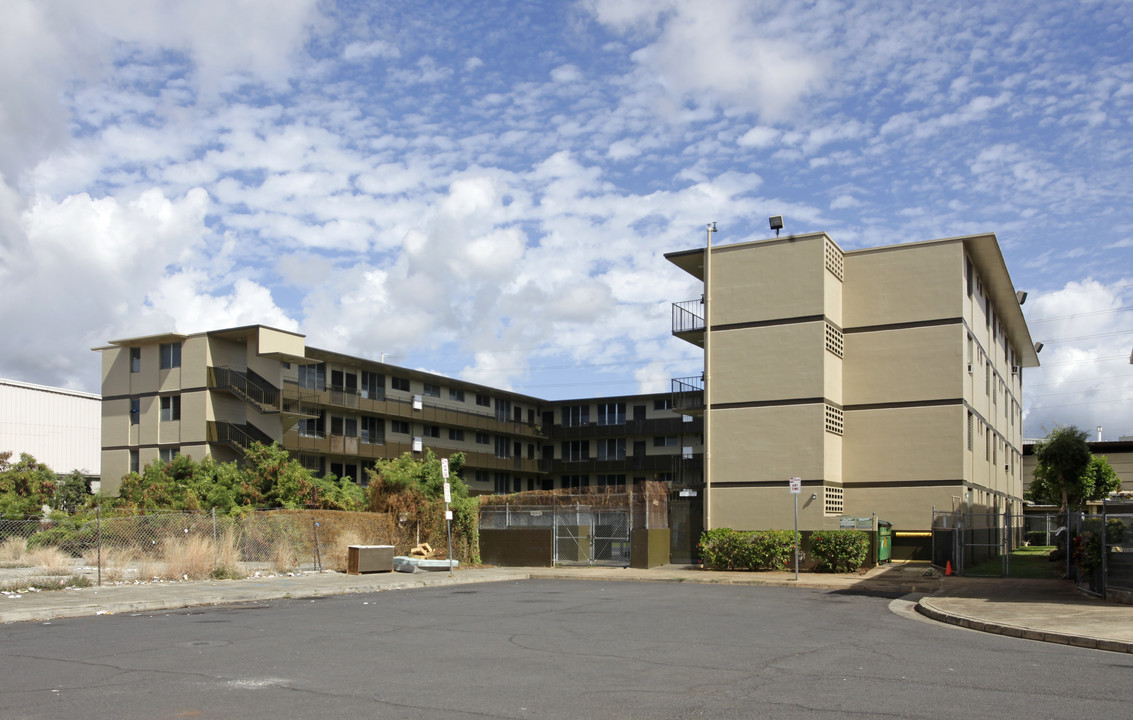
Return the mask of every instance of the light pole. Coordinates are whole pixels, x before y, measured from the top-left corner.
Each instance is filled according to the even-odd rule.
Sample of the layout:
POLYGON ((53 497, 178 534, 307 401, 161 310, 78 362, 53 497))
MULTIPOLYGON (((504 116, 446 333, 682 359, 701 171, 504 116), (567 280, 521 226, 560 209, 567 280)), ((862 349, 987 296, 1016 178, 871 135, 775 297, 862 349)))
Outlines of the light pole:
POLYGON ((711 447, 710 443, 711 433, 711 388, 710 379, 711 357, 710 353, 711 335, 710 308, 711 246, 712 234, 717 230, 715 221, 707 223, 707 238, 704 263, 704 295, 703 299, 705 332, 704 341, 704 398, 705 402, 704 421, 704 454, 705 510, 705 530, 712 530, 711 513, 711 447))

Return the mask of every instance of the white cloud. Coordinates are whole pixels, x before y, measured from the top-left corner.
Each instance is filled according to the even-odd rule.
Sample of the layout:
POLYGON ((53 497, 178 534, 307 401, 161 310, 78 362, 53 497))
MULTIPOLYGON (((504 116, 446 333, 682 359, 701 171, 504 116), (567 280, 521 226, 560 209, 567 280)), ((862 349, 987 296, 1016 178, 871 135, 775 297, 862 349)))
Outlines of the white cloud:
POLYGON ((401 53, 397 45, 381 40, 375 40, 368 43, 356 42, 348 44, 343 51, 343 58, 348 61, 373 58, 401 58, 401 53))

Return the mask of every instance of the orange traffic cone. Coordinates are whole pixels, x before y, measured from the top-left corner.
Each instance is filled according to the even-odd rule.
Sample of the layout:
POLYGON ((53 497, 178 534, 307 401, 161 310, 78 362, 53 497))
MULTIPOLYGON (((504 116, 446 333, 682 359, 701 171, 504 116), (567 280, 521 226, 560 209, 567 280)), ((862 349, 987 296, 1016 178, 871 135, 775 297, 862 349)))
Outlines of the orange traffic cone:
POLYGON ((953 575, 953 571, 952 566, 950 560, 946 562, 946 567, 945 576, 949 576, 953 575))

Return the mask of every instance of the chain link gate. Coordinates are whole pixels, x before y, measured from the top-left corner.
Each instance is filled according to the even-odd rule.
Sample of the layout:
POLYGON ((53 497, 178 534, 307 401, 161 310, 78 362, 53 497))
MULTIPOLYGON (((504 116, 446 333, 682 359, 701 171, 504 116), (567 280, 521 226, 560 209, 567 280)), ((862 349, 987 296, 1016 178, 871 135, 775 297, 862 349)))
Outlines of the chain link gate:
POLYGON ((1008 577, 1011 549, 1021 541, 1022 525, 1020 516, 999 512, 943 511, 933 509, 932 532, 932 565, 946 569, 950 563, 952 570, 957 575, 996 577, 1008 577))

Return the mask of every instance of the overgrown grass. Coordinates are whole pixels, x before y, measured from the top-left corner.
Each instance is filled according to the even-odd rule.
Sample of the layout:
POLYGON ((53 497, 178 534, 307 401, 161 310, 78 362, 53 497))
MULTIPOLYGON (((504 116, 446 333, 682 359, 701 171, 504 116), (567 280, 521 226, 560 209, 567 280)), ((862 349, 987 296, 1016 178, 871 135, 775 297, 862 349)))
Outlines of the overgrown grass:
MULTIPOLYGON (((1007 577, 1017 579, 1050 579, 1062 577, 1063 563, 1051 562, 1048 557, 1054 546, 1024 546, 1017 549, 1010 554, 1007 577)), ((1001 559, 996 558, 965 569, 965 576, 986 576, 999 577, 1003 565, 1001 559)))
POLYGON ((67 578, 51 578, 43 577, 27 579, 18 583, 10 583, 6 585, 0 586, 0 592, 11 593, 21 593, 35 591, 42 591, 61 590, 69 588, 92 587, 92 582, 88 577, 73 575, 67 578))

